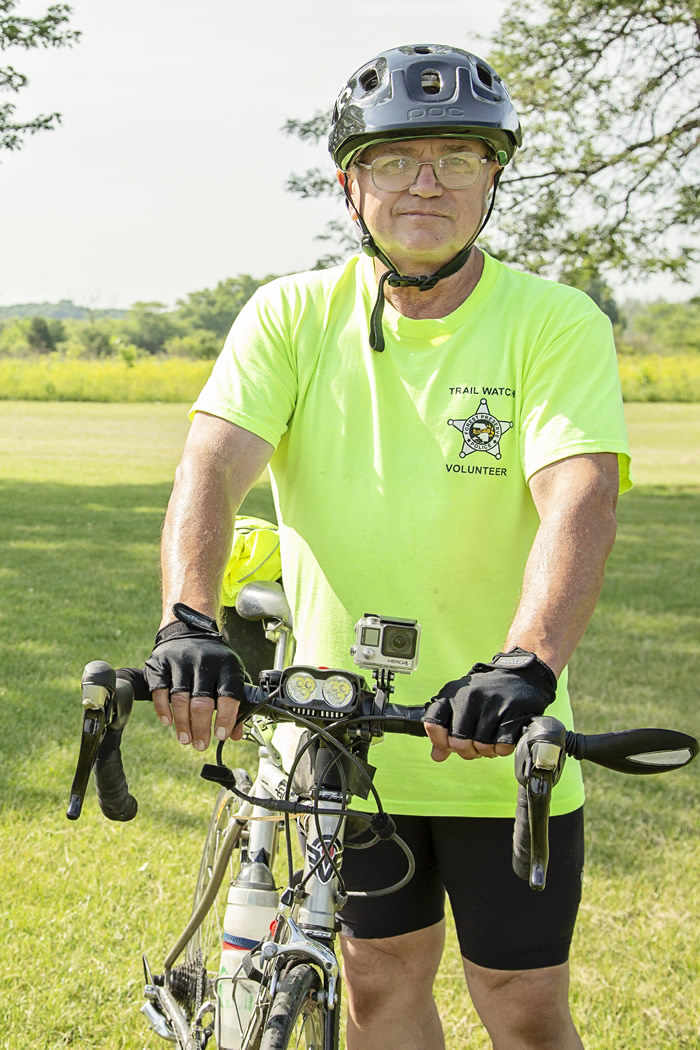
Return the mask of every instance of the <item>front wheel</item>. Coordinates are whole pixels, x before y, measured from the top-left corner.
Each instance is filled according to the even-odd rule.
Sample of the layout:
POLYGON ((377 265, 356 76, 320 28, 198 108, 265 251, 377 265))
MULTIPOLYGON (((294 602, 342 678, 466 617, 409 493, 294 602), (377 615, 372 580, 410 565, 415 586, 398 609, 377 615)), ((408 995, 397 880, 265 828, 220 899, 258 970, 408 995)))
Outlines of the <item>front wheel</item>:
POLYGON ((201 950, 201 962, 207 971, 217 972, 221 947, 221 932, 228 888, 240 868, 240 842, 242 826, 236 819, 240 808, 240 801, 229 791, 222 788, 218 795, 210 821, 204 846, 194 895, 193 912, 197 909, 205 894, 209 892, 213 874, 222 853, 225 849, 230 858, 227 869, 209 909, 201 924, 193 933, 185 949, 186 962, 193 962, 201 950))
POLYGON ((295 967, 280 981, 272 1002, 261 1041, 260 1050, 324 1050, 326 1027, 331 1023, 323 1000, 321 977, 314 968, 305 963, 295 967))

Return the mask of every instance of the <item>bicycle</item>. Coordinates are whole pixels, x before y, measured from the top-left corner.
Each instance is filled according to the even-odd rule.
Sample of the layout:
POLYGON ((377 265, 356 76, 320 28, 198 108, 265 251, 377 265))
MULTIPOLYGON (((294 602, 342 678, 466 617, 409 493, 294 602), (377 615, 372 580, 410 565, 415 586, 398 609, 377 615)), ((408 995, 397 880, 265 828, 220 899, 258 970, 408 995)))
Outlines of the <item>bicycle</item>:
MULTIPOLYGON (((339 1044, 341 973, 334 947, 338 912, 350 893, 342 879, 343 849, 371 847, 379 839, 393 839, 406 855, 406 873, 399 883, 372 892, 385 895, 406 884, 413 875, 413 858, 384 811, 372 782, 372 768, 367 761, 370 744, 384 732, 402 732, 423 736, 422 707, 408 708, 389 702, 395 671, 408 671, 416 663, 419 627, 412 621, 375 617, 366 635, 367 618, 358 623, 354 653, 358 666, 372 668, 374 684, 371 688, 359 673, 292 664, 293 640, 290 611, 279 583, 252 583, 241 590, 235 608, 245 619, 262 621, 267 637, 275 642, 274 668, 261 674, 259 686, 247 686, 239 717, 258 746, 258 766, 254 782, 246 771, 224 765, 222 742, 217 749, 217 764, 205 764, 201 776, 221 785, 205 840, 190 919, 163 961, 162 973, 154 974, 144 956, 146 1019, 157 1034, 184 1050, 204 1050, 213 1038, 219 1050, 283 1050, 288 1047, 335 1050, 339 1044), (232 915, 246 917, 236 902, 251 893, 260 909, 254 938, 231 935, 221 911, 226 891, 232 915), (306 731, 293 756, 286 764, 273 739, 274 726, 287 720, 306 731), (282 831, 287 854, 288 884, 278 897, 271 869, 282 831), (291 817, 301 821, 303 867, 293 864, 291 817), (373 793, 377 814, 360 814, 349 806, 353 797, 366 799, 373 793), (395 630, 393 656, 381 655, 386 624, 395 630), (347 828, 351 821, 371 830, 370 840, 355 840, 347 828), (240 942, 222 950, 222 940, 240 942)), ((519 786, 513 845, 513 869, 537 892, 546 888, 549 803, 567 755, 623 772, 641 774, 669 771, 690 763, 698 751, 698 741, 683 733, 661 729, 642 729, 588 736, 566 730, 555 718, 535 717, 516 747, 515 768, 519 786)), ((84 731, 67 817, 78 818, 93 766, 100 807, 109 819, 130 820, 138 809, 124 776, 119 745, 134 699, 151 699, 140 671, 94 661, 83 672, 84 731)))

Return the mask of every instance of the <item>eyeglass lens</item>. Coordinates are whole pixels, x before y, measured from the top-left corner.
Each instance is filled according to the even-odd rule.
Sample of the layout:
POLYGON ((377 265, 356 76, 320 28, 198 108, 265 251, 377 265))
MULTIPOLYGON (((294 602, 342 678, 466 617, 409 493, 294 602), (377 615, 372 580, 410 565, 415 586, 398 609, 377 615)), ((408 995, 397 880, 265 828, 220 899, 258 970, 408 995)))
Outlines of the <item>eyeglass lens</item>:
POLYGON ((382 156, 375 159, 370 165, 373 182, 378 189, 401 190, 409 188, 415 181, 418 176, 420 168, 426 164, 432 166, 436 178, 445 188, 456 189, 468 188, 476 183, 479 179, 485 159, 474 153, 466 152, 445 155, 434 161, 420 162, 409 156, 382 156))

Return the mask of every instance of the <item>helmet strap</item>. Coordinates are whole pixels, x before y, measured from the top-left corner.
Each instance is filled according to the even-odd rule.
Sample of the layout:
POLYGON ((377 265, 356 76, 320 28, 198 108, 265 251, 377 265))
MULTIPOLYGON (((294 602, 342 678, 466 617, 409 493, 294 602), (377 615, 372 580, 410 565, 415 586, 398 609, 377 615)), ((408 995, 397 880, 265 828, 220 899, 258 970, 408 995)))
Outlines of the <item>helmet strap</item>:
POLYGON ((501 174, 500 169, 494 177, 491 199, 486 215, 477 232, 455 256, 431 275, 409 276, 400 274, 389 258, 376 243, 367 227, 359 210, 350 197, 347 175, 344 180, 343 187, 347 205, 354 210, 357 223, 362 233, 361 242, 362 251, 371 258, 378 258, 388 269, 379 277, 377 297, 371 314, 369 340, 372 349, 381 353, 385 348, 382 324, 385 298, 384 287, 387 282, 392 287, 414 287, 421 291, 431 290, 440 280, 457 272, 464 266, 471 252, 472 247, 488 223, 494 207, 496 194, 501 174))

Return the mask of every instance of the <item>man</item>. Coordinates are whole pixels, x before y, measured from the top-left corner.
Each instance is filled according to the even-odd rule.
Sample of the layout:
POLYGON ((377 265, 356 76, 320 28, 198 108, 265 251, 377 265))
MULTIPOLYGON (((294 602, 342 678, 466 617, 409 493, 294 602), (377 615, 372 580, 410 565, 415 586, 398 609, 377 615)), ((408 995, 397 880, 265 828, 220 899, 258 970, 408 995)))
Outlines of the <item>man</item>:
MULTIPOLYGON (((427 741, 388 737, 373 755, 380 795, 417 857, 417 875, 404 890, 376 906, 352 900, 343 911, 343 951, 349 1003, 348 1050, 436 1050, 445 1045, 431 992, 444 940, 444 886, 454 911, 469 992, 497 1050, 571 1050, 582 1047, 568 1010, 568 952, 580 894, 583 790, 576 763, 567 764, 553 802, 549 888, 537 895, 511 873, 509 856, 515 788, 510 754, 527 717, 546 710, 571 725, 566 666, 596 604, 614 535, 616 493, 628 487, 628 453, 610 324, 586 295, 503 267, 473 245, 493 206, 499 176, 521 142, 519 122, 501 79, 485 62, 460 49, 430 45, 394 49, 376 57, 351 76, 334 109, 329 147, 365 252, 336 269, 284 278, 263 288, 238 316, 212 376, 193 409, 193 421, 167 515, 163 539, 163 620, 148 672, 156 710, 165 725, 173 720, 181 743, 207 748, 217 694, 214 735, 232 736, 241 676, 230 650, 212 633, 236 509, 269 461, 281 530, 284 583, 293 609, 299 661, 348 667, 353 623, 366 611, 416 618, 424 628, 420 669, 396 691, 404 704, 433 701, 426 714, 427 741), (203 615, 173 619, 176 600, 203 615)), ((390 855, 363 850, 359 872, 349 850, 343 876, 382 886, 392 881, 390 855)))

